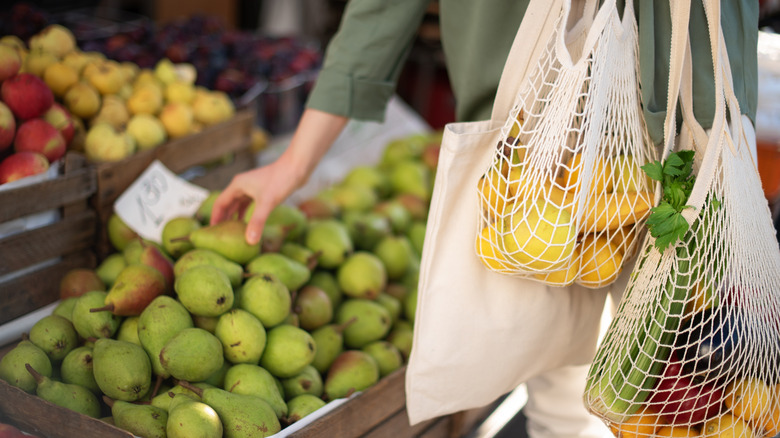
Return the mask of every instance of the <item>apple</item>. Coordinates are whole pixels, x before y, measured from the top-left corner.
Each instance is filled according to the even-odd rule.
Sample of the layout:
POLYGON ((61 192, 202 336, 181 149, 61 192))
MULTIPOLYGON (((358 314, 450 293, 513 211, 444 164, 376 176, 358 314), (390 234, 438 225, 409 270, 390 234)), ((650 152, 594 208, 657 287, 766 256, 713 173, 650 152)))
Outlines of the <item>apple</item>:
POLYGON ((25 434, 19 429, 9 424, 4 423, 0 423, 0 438, 20 438, 31 437, 25 434))
POLYGON ((12 144, 16 129, 16 122, 12 112, 8 106, 2 102, 0 102, 0 151, 7 149, 12 144))
POLYGON ((78 297, 89 291, 106 291, 106 285, 93 269, 81 268, 75 268, 70 270, 64 275, 60 281, 60 290, 59 295, 62 300, 73 297, 78 297))
POLYGON ((194 115, 191 107, 181 103, 173 102, 165 105, 160 113, 159 118, 166 130, 169 137, 174 138, 182 137, 191 134, 193 130, 194 115))
POLYGON ((37 34, 30 37, 29 44, 31 50, 41 50, 52 54, 58 58, 62 58, 68 53, 76 49, 76 40, 72 32, 67 28, 61 25, 54 24, 48 26, 37 34))
POLYGON ((166 129, 160 120, 154 116, 149 114, 137 114, 131 118, 127 125, 127 131, 135 140, 139 149, 143 150, 153 148, 165 142, 167 138, 166 129))
POLYGON ((85 140, 84 148, 87 158, 95 162, 115 162, 127 158, 135 152, 136 146, 134 139, 128 133, 118 131, 112 126, 105 122, 100 122, 92 126, 88 131, 85 140))
POLYGON ((10 45, 6 44, 0 44, 0 81, 3 81, 16 75, 20 70, 22 63, 21 57, 17 49, 10 45))
POLYGON ((43 173, 49 169, 49 163, 44 155, 34 152, 23 151, 14 153, 5 158, 0 164, 0 184, 16 181, 25 177, 43 173))
POLYGON ((41 78, 29 73, 21 73, 13 77, 3 81, 0 91, 3 100, 15 116, 23 120, 35 118, 42 116, 51 106, 54 101, 54 97, 51 90, 41 78))
POLYGON ((124 73, 119 63, 112 61, 105 61, 98 64, 91 64, 91 66, 95 66, 95 70, 88 74, 85 71, 85 76, 92 85, 104 96, 118 93, 126 81, 124 73))
POLYGON ((94 116, 99 111, 101 104, 101 97, 98 91, 90 84, 81 80, 69 88, 63 97, 63 102, 68 110, 74 115, 83 119, 88 119, 94 116))
POLYGON ((192 103, 193 114, 196 121, 206 126, 215 124, 226 120, 233 116, 235 110, 232 102, 225 92, 215 91, 212 92, 202 93, 197 94, 192 103))
POLYGON ((28 120, 22 123, 17 130, 14 146, 16 152, 28 151, 31 152, 37 152, 45 156, 50 163, 55 161, 63 156, 66 151, 66 141, 58 129, 42 118, 38 118, 28 120))
POLYGON ((24 59, 22 71, 33 74, 39 77, 43 77, 45 70, 51 65, 58 62, 58 58, 51 53, 38 50, 30 50, 24 59))
POLYGON ((49 110, 43 115, 43 119, 59 130, 65 140, 67 146, 70 144, 75 134, 76 126, 73 118, 69 112, 59 103, 55 102, 49 110))
POLYGON ((75 69, 62 61, 58 61, 48 66, 45 70, 42 77, 45 82, 57 97, 62 97, 71 86, 79 81, 79 74, 75 69))
POLYGON ((100 122, 107 122, 117 129, 122 129, 128 122, 130 115, 124 101, 119 97, 115 95, 107 95, 102 97, 102 104, 99 111, 90 122, 93 125, 100 122))
POLYGON ((164 103, 162 87, 150 80, 139 80, 137 79, 131 96, 127 100, 126 104, 131 114, 148 114, 155 115, 159 113, 164 103))

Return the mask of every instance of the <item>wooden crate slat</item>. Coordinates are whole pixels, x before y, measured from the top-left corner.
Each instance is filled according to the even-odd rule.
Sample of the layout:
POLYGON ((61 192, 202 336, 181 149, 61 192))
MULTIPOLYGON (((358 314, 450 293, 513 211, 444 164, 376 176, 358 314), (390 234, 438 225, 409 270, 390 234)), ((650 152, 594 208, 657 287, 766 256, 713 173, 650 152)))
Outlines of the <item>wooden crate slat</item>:
POLYGON ((31 214, 57 208, 69 203, 88 198, 95 190, 96 185, 94 172, 90 169, 80 169, 69 174, 63 175, 55 179, 11 190, 0 192, 0 205, 4 205, 0 212, 0 222, 4 222, 31 214))
POLYGON ((196 135, 173 140, 160 147, 156 157, 172 171, 179 173, 193 166, 203 164, 220 158, 227 153, 234 152, 247 147, 251 137, 251 131, 254 121, 254 113, 248 110, 238 111, 230 120, 208 127, 196 135))
POLYGON ((440 418, 431 425, 426 429, 416 436, 418 438, 456 438, 457 436, 450 435, 451 425, 451 417, 448 416, 440 418))
POLYGON ((0 324, 10 321, 51 303, 59 299, 59 284, 65 273, 74 268, 93 268, 96 262, 93 251, 81 251, 64 257, 58 262, 52 265, 47 265, 35 270, 0 283, 0 324))
POLYGON ((424 421, 410 427, 408 415, 404 407, 371 430, 364 435, 363 438, 413 438, 423 431, 431 427, 437 421, 441 421, 441 419, 435 419, 424 421))
POLYGON ((113 200, 119 197, 124 190, 155 160, 156 154, 155 149, 140 151, 126 159, 116 163, 100 163, 96 165, 97 179, 97 190, 93 203, 99 206, 106 204, 113 205, 113 200))
POLYGON ((372 387, 336 408, 331 412, 301 430, 290 434, 290 438, 328 438, 332 437, 347 438, 362 436, 392 414, 403 408, 405 402, 404 379, 406 367, 404 367, 382 379, 372 387))
POLYGON ((95 214, 91 211, 84 211, 71 218, 61 220, 53 224, 13 235, 0 240, 0 276, 5 275, 50 259, 73 252, 88 248, 94 243, 95 233, 95 214))
POLYGON ((115 438, 133 438, 132 434, 101 421, 75 412, 46 401, 36 396, 27 393, 0 380, 0 412, 17 426, 29 433, 48 438, 98 437, 115 438))

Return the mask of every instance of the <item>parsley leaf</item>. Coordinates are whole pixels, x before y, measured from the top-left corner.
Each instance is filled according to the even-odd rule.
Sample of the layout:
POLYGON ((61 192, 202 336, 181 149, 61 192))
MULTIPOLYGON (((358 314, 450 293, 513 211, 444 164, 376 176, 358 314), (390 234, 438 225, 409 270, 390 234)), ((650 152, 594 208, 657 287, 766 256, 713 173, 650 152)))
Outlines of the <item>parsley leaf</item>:
POLYGON ((656 238, 655 245, 662 252, 668 247, 684 237, 690 227, 682 215, 682 211, 688 207, 686 203, 691 193, 695 180, 695 175, 692 175, 694 152, 689 150, 671 153, 664 163, 657 161, 641 166, 650 179, 662 182, 663 195, 659 205, 651 209, 647 222, 648 230, 652 236, 656 238))

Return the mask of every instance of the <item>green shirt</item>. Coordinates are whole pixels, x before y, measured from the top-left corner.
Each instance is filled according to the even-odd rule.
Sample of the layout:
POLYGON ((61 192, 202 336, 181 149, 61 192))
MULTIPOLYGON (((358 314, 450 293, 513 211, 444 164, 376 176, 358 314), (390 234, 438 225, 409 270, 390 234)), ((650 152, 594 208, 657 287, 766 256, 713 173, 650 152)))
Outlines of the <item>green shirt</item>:
MULTIPOLYGON (((429 0, 350 0, 347 6, 339 29, 328 45, 322 70, 307 102, 307 107, 360 120, 383 120, 387 102, 394 93, 398 79, 429 0)), ((439 0, 442 45, 448 74, 456 103, 456 116, 459 121, 482 120, 489 118, 503 66, 529 0, 439 0)), ((669 5, 667 0, 637 0, 635 4, 639 33, 641 81, 645 114, 651 135, 657 144, 662 141, 666 104, 670 35, 669 5)), ((721 21, 730 59, 735 89, 742 113, 755 120, 757 97, 757 66, 758 2, 754 0, 731 0, 722 2, 721 21)), ((706 21, 701 3, 693 1, 690 26, 694 64, 694 107, 697 118, 705 128, 710 126, 714 110, 713 75, 706 21)))

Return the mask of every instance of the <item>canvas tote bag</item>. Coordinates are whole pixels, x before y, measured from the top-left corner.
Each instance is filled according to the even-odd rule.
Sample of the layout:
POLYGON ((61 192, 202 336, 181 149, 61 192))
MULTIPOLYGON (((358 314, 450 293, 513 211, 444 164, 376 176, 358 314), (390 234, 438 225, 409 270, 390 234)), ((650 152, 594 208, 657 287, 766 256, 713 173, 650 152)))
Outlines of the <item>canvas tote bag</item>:
POLYGON ((529 67, 545 45, 562 10, 562 0, 539 0, 530 3, 507 59, 495 101, 491 120, 476 122, 450 124, 445 128, 427 226, 419 280, 413 346, 406 372, 406 406, 411 424, 459 411, 486 405, 534 376, 562 366, 587 364, 593 358, 606 290, 592 290, 579 286, 551 287, 535 281, 507 276, 485 269, 474 250, 474 232, 478 226, 479 199, 475 189, 477 182, 490 162, 504 122, 512 107, 520 85, 528 73, 529 67))
MULTIPOLYGON (((680 105, 684 122, 676 147, 673 142, 675 97, 670 93, 665 134, 668 149, 694 151, 693 172, 696 178, 682 214, 690 227, 681 240, 661 252, 655 246, 655 239, 649 234, 624 297, 591 368, 584 397, 589 409, 615 429, 638 430, 632 424, 641 420, 645 426, 640 436, 652 436, 653 428, 669 423, 681 429, 692 429, 702 436, 775 437, 780 431, 780 298, 780 254, 768 206, 761 187, 752 150, 753 134, 751 124, 741 114, 734 92, 726 47, 719 21, 721 4, 716 0, 704 0, 714 64, 716 109, 711 130, 705 131, 693 116, 690 54, 683 56, 685 36, 674 31, 687 25, 674 22, 670 84, 680 83, 680 105)), ((685 2, 672 2, 672 12, 681 16, 674 8, 685 2)))

